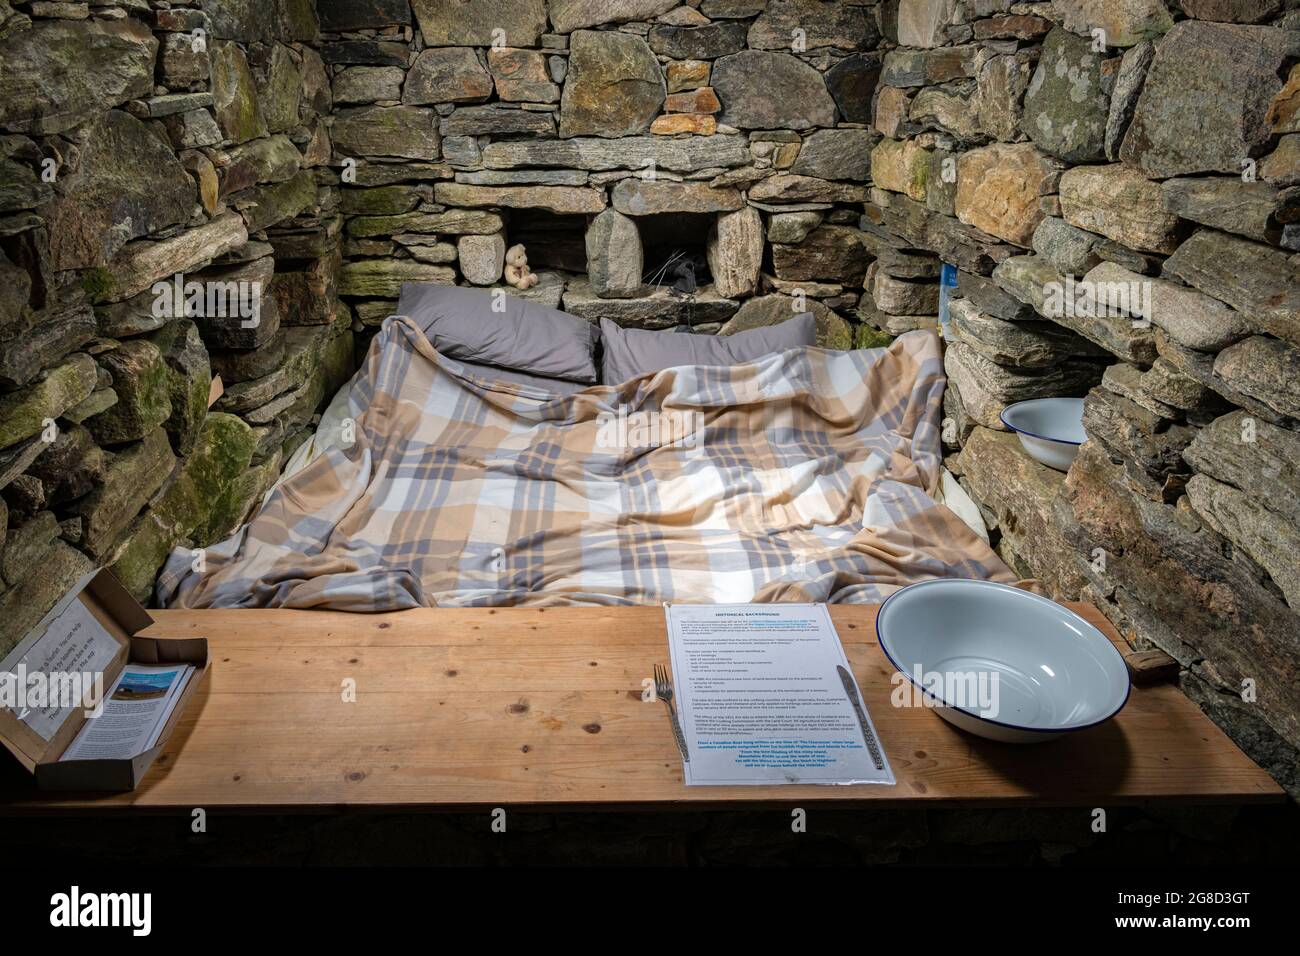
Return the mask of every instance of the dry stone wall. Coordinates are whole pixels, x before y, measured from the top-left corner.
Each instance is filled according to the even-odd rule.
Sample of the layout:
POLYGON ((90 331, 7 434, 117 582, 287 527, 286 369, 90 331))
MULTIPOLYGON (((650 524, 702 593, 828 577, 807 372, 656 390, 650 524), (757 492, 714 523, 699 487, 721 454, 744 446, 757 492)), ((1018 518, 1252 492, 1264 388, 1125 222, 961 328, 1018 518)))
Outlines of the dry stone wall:
POLYGON ((505 250, 522 242, 539 282, 522 294, 583 317, 660 330, 684 324, 699 332, 728 332, 781 320, 805 308, 816 312, 821 342, 841 348, 880 337, 855 314, 871 251, 858 227, 876 134, 871 128, 870 98, 880 66, 875 2, 697 0, 689 5, 658 0, 462 3, 451 0, 320 0, 321 53, 329 67, 335 106, 332 133, 345 225, 339 293, 355 311, 360 329, 373 329, 392 312, 402 282, 411 280, 502 287, 505 250), (690 296, 673 294, 677 266, 690 262, 697 288, 690 296))
POLYGON ((0 655, 7 651, 85 571, 108 565, 143 599, 168 551, 179 543, 199 547, 227 536, 277 475, 285 455, 301 440, 319 403, 350 374, 353 362, 351 318, 333 295, 341 251, 337 192, 329 183, 331 90, 311 0, 212 0, 185 4, 122 2, 0 2, 0 655), (224 381, 224 394, 208 409, 214 373, 224 381))
POLYGON ((872 122, 883 138, 872 151, 873 186, 861 225, 870 241, 887 247, 868 268, 861 318, 887 333, 934 324, 937 259, 960 268, 950 312, 945 434, 951 467, 980 504, 1007 563, 1058 594, 1094 601, 1138 648, 1161 648, 1181 663, 1183 686, 1232 736, 1295 792, 1300 792, 1300 593, 1297 589, 1300 385, 1300 163, 1300 5, 1290 0, 883 0, 878 9, 884 51, 872 122), (1046 396, 1084 396, 1088 440, 1066 476, 1033 462, 999 421, 1007 403, 1046 396))

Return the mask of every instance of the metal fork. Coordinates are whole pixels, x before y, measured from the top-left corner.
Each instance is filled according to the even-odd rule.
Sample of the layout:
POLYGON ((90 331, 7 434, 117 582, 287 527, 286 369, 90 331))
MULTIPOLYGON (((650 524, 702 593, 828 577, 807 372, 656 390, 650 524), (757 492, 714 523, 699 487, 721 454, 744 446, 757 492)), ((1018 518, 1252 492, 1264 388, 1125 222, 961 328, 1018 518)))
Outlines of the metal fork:
POLYGON ((654 667, 655 696, 664 702, 667 706, 674 735, 684 763, 689 761, 689 754, 685 738, 672 700, 673 696, 673 691, 666 667, 658 663, 654 667))

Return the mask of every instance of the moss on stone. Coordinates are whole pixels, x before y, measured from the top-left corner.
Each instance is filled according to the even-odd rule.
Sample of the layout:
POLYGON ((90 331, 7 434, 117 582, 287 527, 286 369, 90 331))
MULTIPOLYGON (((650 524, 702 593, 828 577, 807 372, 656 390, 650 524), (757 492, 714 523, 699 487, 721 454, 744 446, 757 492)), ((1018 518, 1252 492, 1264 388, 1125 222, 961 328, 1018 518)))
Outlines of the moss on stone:
POLYGON ((241 139, 251 138, 259 134, 260 115, 258 104, 251 88, 243 87, 238 96, 231 102, 230 111, 227 115, 232 138, 241 139))
POLYGON ((281 183, 258 187, 250 192, 250 206, 242 211, 249 233, 259 231, 298 214, 314 202, 317 195, 316 183, 311 170, 302 170, 292 178, 281 183))
POLYGON ((196 531, 194 540, 198 546, 222 540, 236 530, 255 505, 278 478, 282 462, 281 456, 277 454, 260 465, 243 471, 214 505, 204 527, 196 531))
POLYGON ((83 272, 81 278, 81 285, 91 302, 101 302, 114 291, 115 281, 111 272, 106 268, 101 266, 88 269, 83 272))
POLYGON ((315 3, 310 0, 281 0, 279 7, 281 11, 281 18, 288 38, 305 43, 313 43, 319 36, 319 26, 315 3))
POLYGON ((232 42, 222 42, 215 46, 211 63, 211 81, 216 117, 223 133, 234 143, 242 143, 266 134, 266 128, 256 95, 256 85, 245 55, 238 45, 232 42))
POLYGON ((166 367, 171 413, 164 426, 177 454, 187 455, 194 446, 207 414, 212 375, 208 354, 197 328, 192 321, 182 320, 169 323, 149 339, 160 349, 166 367))
POLYGON ((380 187, 361 189, 348 189, 343 192, 341 198, 342 212, 351 215, 399 215, 409 212, 419 205, 422 195, 419 187, 404 185, 390 185, 380 187))
POLYGON ((912 164, 910 170, 910 188, 906 191, 909 196, 926 196, 929 177, 929 162, 928 157, 912 164))
POLYGON ((96 383, 97 373, 94 360, 82 353, 77 353, 66 362, 48 372, 43 380, 27 388, 0 397, 0 448, 6 448, 41 432, 47 420, 57 418, 65 411, 80 403, 90 396, 96 383))
POLYGON ((349 327, 345 326, 341 332, 328 340, 322 351, 321 365, 324 370, 326 393, 331 396, 351 377, 356 369, 356 358, 354 337, 349 327))
POLYGON ((854 348, 861 349, 887 347, 892 343, 895 337, 888 333, 864 324, 857 327, 855 335, 854 348))
POLYGON ((244 490, 234 491, 242 475, 246 474, 255 443, 253 430, 238 417, 222 413, 209 414, 193 448, 176 477, 154 506, 136 521, 119 546, 110 568, 134 596, 143 601, 151 592, 156 575, 172 550, 185 541, 203 547, 225 537, 245 517, 244 490))
POLYGON ((127 590, 141 603, 146 603, 151 595, 158 572, 176 543, 169 531, 165 530, 154 513, 146 512, 131 528, 115 559, 109 568, 127 590))
POLYGON ((236 416, 222 413, 212 413, 206 420, 193 450, 185 462, 176 480, 154 509, 163 523, 172 530, 175 538, 193 537, 196 530, 207 524, 214 509, 231 484, 248 466, 253 454, 254 440, 252 428, 236 416))
POLYGON ((101 356, 100 362, 113 376, 114 389, 119 400, 103 412, 86 420, 86 425, 100 444, 111 445, 141 439, 172 416, 170 372, 157 346, 146 340, 129 340, 101 356))
POLYGON ((184 533, 198 546, 205 546, 223 539, 241 523, 251 504, 243 504, 243 495, 236 490, 250 471, 249 466, 255 447, 255 437, 251 427, 236 416, 219 413, 210 414, 194 454, 195 465, 192 471, 193 495, 190 514, 184 518, 184 533))
POLYGON ((817 343, 819 347, 837 350, 847 350, 854 348, 852 327, 847 321, 829 309, 817 312, 817 343))
POLYGON ((338 280, 338 291, 340 295, 358 296, 376 298, 395 298, 399 295, 403 284, 409 282, 422 282, 451 286, 455 281, 455 270, 448 266, 430 265, 406 259, 366 259, 347 263, 342 267, 338 280))

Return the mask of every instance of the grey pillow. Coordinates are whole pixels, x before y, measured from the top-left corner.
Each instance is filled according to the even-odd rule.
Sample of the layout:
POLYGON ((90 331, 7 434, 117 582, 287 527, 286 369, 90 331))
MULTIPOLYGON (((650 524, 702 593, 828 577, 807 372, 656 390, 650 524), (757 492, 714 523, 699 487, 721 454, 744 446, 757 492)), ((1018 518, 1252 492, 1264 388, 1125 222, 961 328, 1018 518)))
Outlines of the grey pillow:
POLYGON ((594 324, 568 314, 508 294, 499 297, 489 290, 421 283, 404 283, 395 313, 410 317, 422 328, 434 348, 450 358, 515 370, 532 375, 591 384, 596 383, 595 347, 600 332, 594 324), (499 312, 492 308, 497 301, 504 303, 499 312))
POLYGON ((618 384, 640 375, 682 365, 728 366, 748 362, 766 355, 794 348, 816 345, 815 319, 812 313, 802 313, 776 325, 752 329, 726 336, 624 329, 608 319, 601 319, 601 341, 603 348, 601 364, 601 383, 608 385, 618 384))

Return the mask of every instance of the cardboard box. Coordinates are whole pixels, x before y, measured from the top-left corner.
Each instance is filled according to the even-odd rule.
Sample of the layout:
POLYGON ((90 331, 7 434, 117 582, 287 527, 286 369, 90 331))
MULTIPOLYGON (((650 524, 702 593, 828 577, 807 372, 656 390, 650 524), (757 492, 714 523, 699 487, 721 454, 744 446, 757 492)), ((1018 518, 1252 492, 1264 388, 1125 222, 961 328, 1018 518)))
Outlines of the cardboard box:
POLYGON ((173 639, 137 636, 154 622, 148 613, 106 569, 86 575, 0 664, 0 673, 17 674, 26 661, 76 656, 84 671, 73 668, 61 673, 102 673, 102 686, 107 690, 127 663, 146 665, 191 664, 197 669, 183 689, 153 748, 127 759, 59 760, 88 718, 83 706, 44 709, 25 707, 26 717, 6 706, 0 706, 0 742, 32 773, 41 790, 102 790, 123 791, 135 789, 165 746, 209 671, 208 651, 206 638, 173 639), (68 638, 69 622, 79 620, 84 624, 68 638), (83 638, 88 646, 78 646, 83 638))

